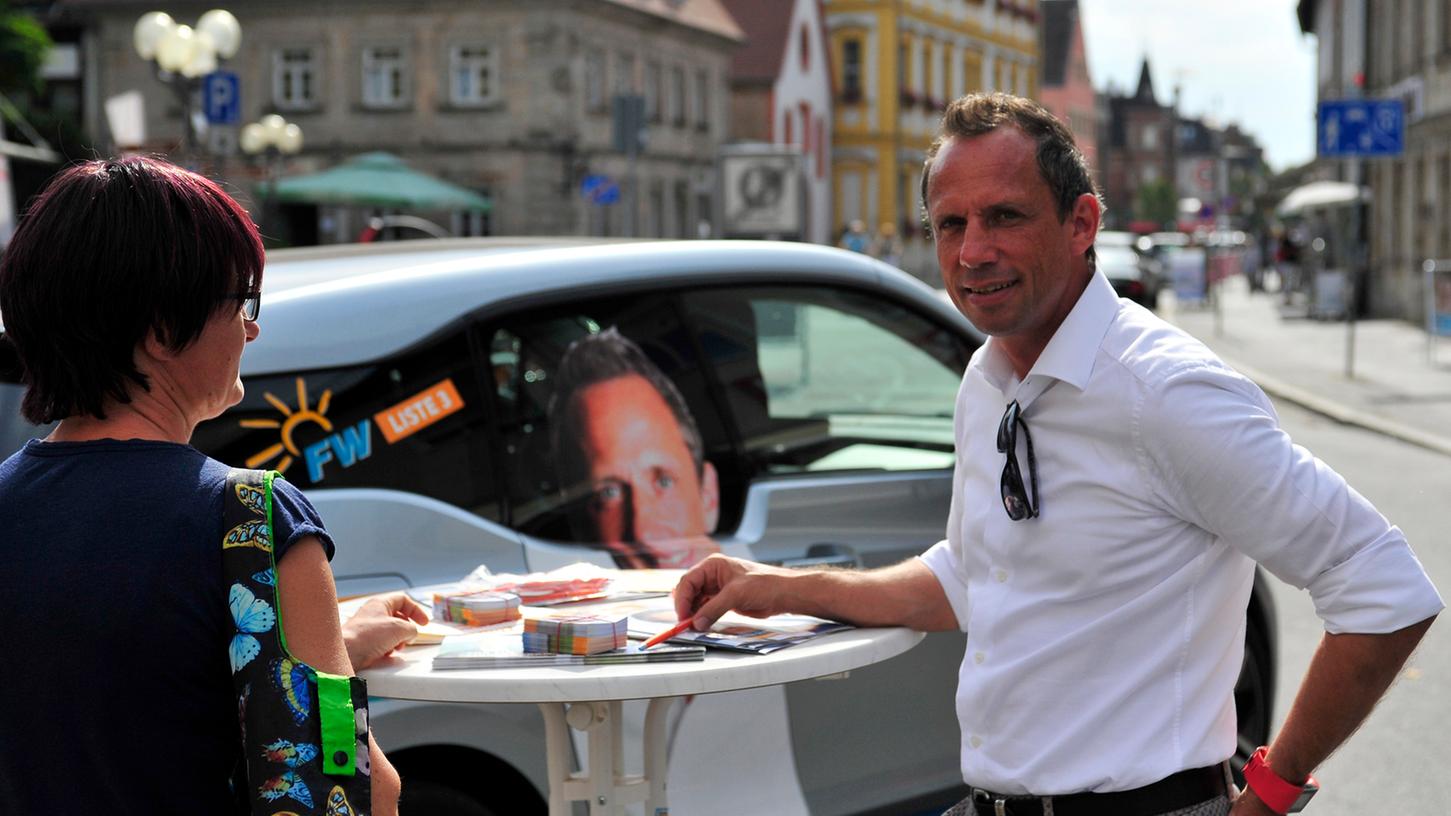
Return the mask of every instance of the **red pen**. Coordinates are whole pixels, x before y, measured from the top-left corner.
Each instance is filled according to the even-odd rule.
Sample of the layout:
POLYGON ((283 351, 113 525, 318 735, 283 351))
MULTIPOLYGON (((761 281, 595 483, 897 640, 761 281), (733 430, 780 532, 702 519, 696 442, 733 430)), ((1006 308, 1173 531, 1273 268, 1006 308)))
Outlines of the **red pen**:
POLYGON ((672 638, 680 634, 690 628, 692 621, 691 617, 680 621, 669 629, 661 632, 651 637, 641 646, 641 650, 648 649, 672 638))

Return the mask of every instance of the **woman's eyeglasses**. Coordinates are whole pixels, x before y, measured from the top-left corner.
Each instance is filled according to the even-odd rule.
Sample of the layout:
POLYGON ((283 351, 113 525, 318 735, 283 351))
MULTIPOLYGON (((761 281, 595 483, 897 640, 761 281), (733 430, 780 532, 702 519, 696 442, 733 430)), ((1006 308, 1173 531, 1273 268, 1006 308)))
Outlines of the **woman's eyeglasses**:
POLYGON ((1000 483, 1000 492, 1007 515, 1013 522, 1039 516, 1039 494, 1035 459, 1030 431, 1021 414, 1019 403, 1015 399, 1007 407, 1000 423, 997 434, 997 449, 1007 455, 1000 483), (1021 426, 1026 445, 1029 479, 1031 486, 1031 495, 1026 491, 1016 453, 1017 445, 1017 428, 1021 426))
POLYGON ((223 298, 227 300, 239 300, 241 313, 245 320, 256 321, 260 312, 260 292, 256 291, 227 293, 223 298))

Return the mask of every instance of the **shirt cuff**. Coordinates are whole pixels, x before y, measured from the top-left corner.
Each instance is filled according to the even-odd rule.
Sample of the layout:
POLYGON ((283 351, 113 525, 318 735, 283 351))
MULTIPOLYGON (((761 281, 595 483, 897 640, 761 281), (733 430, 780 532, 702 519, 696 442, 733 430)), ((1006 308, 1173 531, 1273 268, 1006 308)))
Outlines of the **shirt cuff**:
POLYGON ((1317 614, 1325 623, 1326 631, 1333 634, 1348 633, 1377 634, 1392 632, 1429 618, 1444 609, 1444 602, 1404 538, 1394 529, 1378 541, 1356 553, 1350 558, 1316 577, 1307 588, 1314 599, 1317 614))
POLYGON ((957 620, 959 629, 965 633, 968 629, 969 614, 968 587, 962 575, 959 563, 947 540, 942 540, 918 557, 932 572, 940 584, 957 620))

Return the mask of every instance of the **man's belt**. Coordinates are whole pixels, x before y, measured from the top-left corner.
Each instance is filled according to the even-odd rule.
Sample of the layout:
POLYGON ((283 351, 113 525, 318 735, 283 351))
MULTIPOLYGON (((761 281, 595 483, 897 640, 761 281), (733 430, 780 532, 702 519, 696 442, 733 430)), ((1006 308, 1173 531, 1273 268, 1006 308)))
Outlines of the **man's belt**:
POLYGON ((1223 763, 1201 768, 1182 771, 1151 784, 1131 790, 1099 793, 1081 793, 1048 797, 1000 794, 974 787, 970 796, 978 816, 1043 816, 1046 812, 1058 816, 1151 816, 1190 807, 1225 793, 1225 770, 1223 763), (1044 804, 1051 801, 1051 812, 1044 804))

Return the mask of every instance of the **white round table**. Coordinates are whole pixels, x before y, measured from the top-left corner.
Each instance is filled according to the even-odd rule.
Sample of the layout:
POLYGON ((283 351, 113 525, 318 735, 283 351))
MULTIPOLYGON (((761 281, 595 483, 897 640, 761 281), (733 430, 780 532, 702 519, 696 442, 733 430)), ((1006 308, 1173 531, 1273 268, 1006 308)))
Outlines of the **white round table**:
POLYGON ((626 804, 645 801, 649 816, 668 814, 665 786, 667 766, 665 730, 666 714, 672 702, 683 696, 754 688, 837 675, 891 658, 915 646, 925 635, 905 628, 875 628, 840 631, 763 656, 708 649, 704 660, 690 662, 432 671, 431 665, 436 646, 404 649, 402 662, 363 671, 370 696, 411 700, 474 703, 538 703, 545 720, 550 816, 568 816, 573 800, 588 801, 591 816, 620 814, 626 804), (620 700, 649 699, 644 728, 644 776, 623 775, 620 700), (569 726, 589 734, 589 766, 580 773, 571 772, 569 726))

